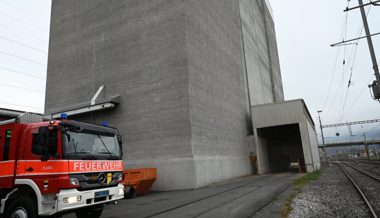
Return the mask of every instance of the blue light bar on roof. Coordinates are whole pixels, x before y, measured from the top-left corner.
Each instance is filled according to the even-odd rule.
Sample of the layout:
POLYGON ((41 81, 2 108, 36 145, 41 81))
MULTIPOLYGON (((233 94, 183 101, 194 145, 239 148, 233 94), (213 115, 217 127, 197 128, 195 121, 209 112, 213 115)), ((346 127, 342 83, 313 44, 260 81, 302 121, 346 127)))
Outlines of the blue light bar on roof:
POLYGON ((61 113, 60 117, 61 119, 65 119, 65 121, 68 117, 69 116, 65 113, 61 113))

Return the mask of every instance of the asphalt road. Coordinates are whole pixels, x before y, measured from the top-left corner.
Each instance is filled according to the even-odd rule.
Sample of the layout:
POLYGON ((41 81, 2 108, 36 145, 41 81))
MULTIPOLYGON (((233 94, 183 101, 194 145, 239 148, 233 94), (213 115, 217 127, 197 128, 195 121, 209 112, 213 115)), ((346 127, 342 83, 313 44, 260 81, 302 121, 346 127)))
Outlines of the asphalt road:
MULTIPOLYGON (((281 174, 258 176, 251 176, 237 179, 196 190, 177 191, 153 193, 133 199, 120 201, 117 205, 107 205, 102 216, 104 218, 122 218, 143 218, 153 217, 160 218, 197 217, 204 218, 208 217, 215 218, 243 217, 251 215, 270 202, 276 196, 282 192, 290 186, 293 179, 298 178, 301 174, 283 173, 281 174)), ((64 215, 64 218, 75 218, 74 214, 64 215)))

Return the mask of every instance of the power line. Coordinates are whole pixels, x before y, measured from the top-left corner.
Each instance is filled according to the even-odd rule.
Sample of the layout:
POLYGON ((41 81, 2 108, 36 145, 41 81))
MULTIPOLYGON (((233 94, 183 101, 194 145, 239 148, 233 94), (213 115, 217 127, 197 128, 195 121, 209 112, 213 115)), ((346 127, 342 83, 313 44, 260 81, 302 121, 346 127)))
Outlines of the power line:
POLYGON ((0 22, 0 26, 1 26, 8 29, 13 31, 24 35, 34 39, 37 40, 41 41, 42 42, 48 42, 48 40, 42 39, 35 36, 26 32, 18 30, 18 29, 5 25, 1 23, 0 22))
MULTIPOLYGON (((364 92, 364 91, 369 87, 365 86, 363 88, 353 102, 349 108, 346 112, 346 115, 356 104, 356 103, 364 92)), ((368 81, 367 83, 368 83, 373 80, 374 75, 372 75, 368 81)))
POLYGON ((349 89, 350 88, 348 85, 347 89, 344 102, 342 110, 341 117, 340 121, 344 120, 343 119, 344 112, 346 107, 347 99, 348 99, 349 89))
POLYGON ((2 15, 13 19, 19 22, 32 27, 39 30, 44 32, 48 32, 49 31, 45 29, 30 23, 23 21, 23 20, 13 16, 9 15, 8 14, 1 11, 0 10, 0 14, 2 14, 2 15))
MULTIPOLYGON (((347 45, 344 45, 344 53, 343 60, 342 73, 342 77, 340 86, 343 92, 343 85, 345 77, 346 71, 346 65, 347 57, 346 59, 347 49, 347 45)), ((349 89, 348 87, 346 92, 345 99, 343 102, 343 93, 341 93, 340 103, 340 107, 342 110, 341 114, 341 118, 340 120, 338 116, 338 120, 342 121, 342 118, 349 91, 349 89)), ((345 34, 343 40, 344 42, 347 38, 348 26, 348 17, 349 13, 347 11, 346 13, 346 25, 345 34)), ((350 0, 347 0, 347 8, 349 8, 350 2, 350 0)))
POLYGON ((37 76, 30 74, 26 73, 11 69, 2 67, 0 65, 0 69, 3 70, 19 74, 31 77, 38 79, 45 80, 45 79, 46 78, 37 76))
MULTIPOLYGON (((343 119, 343 116, 346 108, 349 92, 350 88, 352 84, 351 81, 352 83, 353 67, 353 66, 355 62, 356 56, 358 44, 357 42, 356 47, 354 52, 354 56, 353 61, 350 67, 350 74, 348 83, 346 92, 345 97, 343 102, 342 113, 341 111, 340 121, 344 120, 343 119)), ((343 98, 343 95, 342 96, 343 98)))
POLYGON ((360 8, 364 6, 372 5, 379 6, 380 4, 379 5, 380 0, 376 0, 376 1, 369 0, 369 1, 368 3, 357 6, 350 8, 347 7, 344 11, 345 12, 360 8))
POLYGON ((0 101, 0 104, 4 104, 14 106, 21 107, 25 107, 37 109, 44 109, 42 107, 38 107, 26 105, 16 104, 11 103, 7 102, 4 102, 0 101))
POLYGON ((7 5, 11 7, 17 9, 15 10, 19 10, 23 11, 28 14, 44 22, 48 23, 50 22, 46 20, 46 19, 39 16, 35 14, 30 12, 31 11, 25 10, 25 9, 21 7, 17 7, 11 4, 8 3, 10 2, 2 2, 2 3, 7 5))
MULTIPOLYGON (((343 86, 344 74, 344 69, 343 67, 342 74, 342 78, 340 83, 336 90, 333 98, 330 104, 329 104, 327 108, 326 113, 329 113, 330 111, 333 107, 334 103, 336 103, 336 101, 335 101, 338 96, 339 93, 341 93, 340 90, 343 90, 343 86)), ((342 104, 342 98, 341 100, 341 104, 340 107, 342 104)), ((338 118, 339 120, 339 117, 338 118)))
POLYGON ((2 51, 0 51, 0 53, 6 55, 22 60, 30 62, 36 64, 44 66, 46 66, 46 64, 30 59, 16 55, 6 52, 2 51))
MULTIPOLYGON (((350 67, 350 75, 348 83, 347 90, 346 94, 345 101, 341 116, 341 120, 343 120, 345 109, 348 97, 349 88, 351 87, 352 83, 352 79, 354 66, 356 62, 357 52, 358 51, 359 39, 356 41, 356 45, 355 47, 353 56, 352 63, 350 67)), ((359 38, 361 36, 363 31, 364 27, 362 27, 359 34, 359 38)), ((370 11, 370 8, 369 8, 367 13, 367 17, 370 11)))
MULTIPOLYGON (((326 110, 327 112, 328 113, 330 109, 336 98, 338 90, 337 91, 334 96, 332 101, 330 105, 329 102, 330 104, 329 98, 330 100, 330 93, 332 86, 337 67, 338 60, 340 52, 340 48, 339 48, 336 55, 334 66, 332 70, 331 78, 330 79, 329 86, 326 97, 324 102, 323 109, 329 109, 329 110, 326 110)), ((346 15, 343 21, 342 28, 341 32, 340 37, 343 38, 346 36, 347 32, 347 27, 348 13, 346 13, 346 15)), ((351 1, 347 1, 347 7, 349 6, 350 2, 351 1)))
POLYGON ((334 77, 336 71, 336 67, 338 62, 338 58, 340 53, 340 49, 339 48, 336 54, 335 62, 332 73, 331 74, 330 83, 329 81, 329 86, 326 97, 324 102, 323 109, 327 108, 326 107, 326 105, 328 101, 332 85, 334 77))
POLYGON ((47 52, 38 48, 36 48, 32 46, 25 44, 9 38, 2 36, 1 34, 0 37, 1 38, 3 39, 19 45, 29 48, 42 53, 45 54, 47 54, 47 52))
MULTIPOLYGON (((351 69, 350 78, 348 82, 348 86, 346 96, 346 101, 347 99, 348 91, 351 86, 353 71, 354 66, 356 61, 358 47, 360 38, 362 34, 364 29, 364 24, 360 29, 359 36, 356 42, 356 46, 354 51, 352 63, 350 69, 351 69)), ((371 5, 369 5, 369 7, 367 11, 365 16, 368 17, 371 10, 371 5)), ((343 120, 344 115, 344 111, 346 104, 346 102, 343 108, 341 121, 342 120, 343 120)), ((360 92, 362 93, 365 89, 365 88, 360 92)))
MULTIPOLYGON (((360 29, 358 38, 354 44, 356 45, 352 55, 348 56, 348 59, 345 58, 343 63, 345 66, 346 62, 351 62, 350 69, 350 73, 347 88, 345 96, 344 101, 342 101, 343 97, 343 93, 342 92, 341 98, 341 102, 340 107, 342 110, 340 115, 340 119, 338 118, 341 122, 343 119, 344 115, 347 104, 348 97, 349 93, 349 90, 352 84, 352 78, 354 66, 356 62, 357 53, 360 37, 362 34, 364 28, 364 24, 360 29), (352 56, 352 61, 351 59, 352 56)), ((370 12, 371 8, 371 6, 370 6, 367 11, 366 16, 368 16, 370 12)), ((340 85, 342 86, 343 85, 344 75, 342 75, 342 80, 340 85)), ((346 52, 346 48, 347 44, 344 45, 345 50, 346 52)), ((343 67, 343 71, 345 71, 345 67, 343 67)), ((360 95, 361 95, 364 90, 365 89, 363 89, 360 95)), ((348 11, 345 12, 348 13, 348 11)), ((347 7, 348 8, 349 4, 347 7)), ((337 91, 339 90, 338 88, 337 91)))
POLYGON ((22 90, 34 92, 39 93, 44 93, 43 91, 31 89, 23 87, 12 85, 7 84, 3 83, 0 83, 0 85, 9 87, 18 89, 22 89, 22 90))

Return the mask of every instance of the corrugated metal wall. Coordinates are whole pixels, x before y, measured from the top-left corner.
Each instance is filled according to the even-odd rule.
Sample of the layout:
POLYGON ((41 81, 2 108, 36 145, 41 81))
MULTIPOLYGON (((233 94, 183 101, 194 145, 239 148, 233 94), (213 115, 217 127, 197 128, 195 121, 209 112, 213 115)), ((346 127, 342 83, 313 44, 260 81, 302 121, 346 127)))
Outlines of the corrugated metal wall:
POLYGON ((280 103, 268 104, 254 106, 252 109, 253 122, 254 128, 260 128, 273 126, 284 125, 292 123, 297 123, 304 120, 303 106, 302 100, 295 100, 291 101, 288 101, 280 103))
POLYGON ((262 139, 257 136, 257 129, 292 124, 299 124, 300 132, 305 163, 307 172, 311 172, 320 168, 317 139, 315 130, 314 123, 303 100, 300 99, 279 103, 258 105, 252 107, 252 120, 256 135, 255 136, 258 164, 258 173, 260 174, 268 172, 269 167, 265 156, 267 152, 265 144, 262 139))

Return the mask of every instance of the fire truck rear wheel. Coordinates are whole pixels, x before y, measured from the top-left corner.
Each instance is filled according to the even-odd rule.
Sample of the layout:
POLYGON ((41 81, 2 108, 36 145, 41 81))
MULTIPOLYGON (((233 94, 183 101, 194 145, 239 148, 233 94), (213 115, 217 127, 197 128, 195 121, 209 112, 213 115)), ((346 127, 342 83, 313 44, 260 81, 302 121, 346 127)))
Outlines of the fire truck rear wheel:
POLYGON ((77 210, 75 213, 77 217, 78 218, 99 218, 101 215, 103 211, 103 205, 98 205, 96 206, 88 207, 77 210))
POLYGON ((32 202, 34 202, 31 198, 25 197, 20 197, 20 198, 13 200, 5 210, 4 217, 11 218, 37 218, 37 210, 36 205, 32 202))

